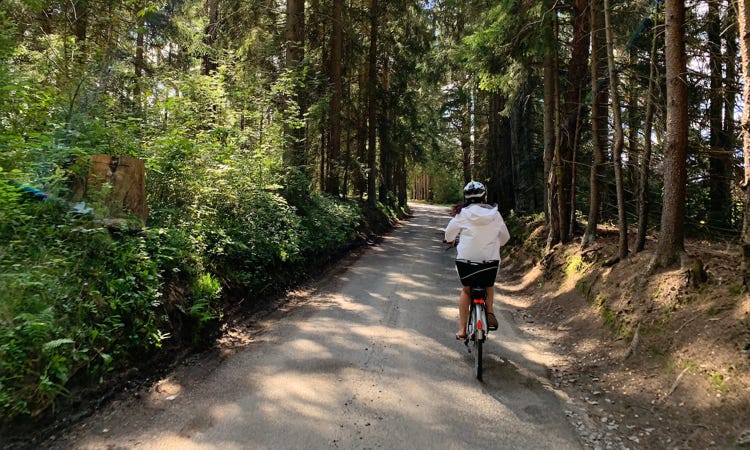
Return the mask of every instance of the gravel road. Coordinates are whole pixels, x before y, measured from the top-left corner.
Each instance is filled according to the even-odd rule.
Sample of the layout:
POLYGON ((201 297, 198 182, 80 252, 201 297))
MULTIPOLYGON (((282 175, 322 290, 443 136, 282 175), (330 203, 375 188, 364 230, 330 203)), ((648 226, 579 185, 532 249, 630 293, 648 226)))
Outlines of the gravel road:
POLYGON ((378 245, 367 250, 355 262, 333 271, 304 302, 285 313, 265 317, 262 330, 240 351, 210 363, 198 361, 176 371, 136 399, 115 403, 75 427, 75 431, 45 444, 51 448, 108 449, 258 449, 275 448, 308 449, 336 448, 439 449, 579 449, 582 444, 566 418, 563 395, 551 388, 546 376, 549 354, 545 342, 535 341, 519 331, 512 320, 510 303, 496 305, 501 330, 491 334, 485 349, 484 382, 473 378, 472 356, 454 337, 459 285, 452 261, 456 253, 442 250, 442 230, 450 218, 447 209, 415 204, 413 218, 399 226, 378 245))

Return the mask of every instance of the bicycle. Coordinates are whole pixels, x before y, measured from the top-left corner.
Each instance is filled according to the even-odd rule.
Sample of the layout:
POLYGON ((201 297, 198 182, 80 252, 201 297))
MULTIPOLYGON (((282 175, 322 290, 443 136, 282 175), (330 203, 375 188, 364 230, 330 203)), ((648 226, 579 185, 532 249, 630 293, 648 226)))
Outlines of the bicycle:
MULTIPOLYGON (((466 336, 464 342, 470 354, 474 347, 474 371, 477 379, 482 381, 483 363, 483 345, 487 339, 490 330, 488 325, 486 307, 487 287, 493 287, 500 261, 495 260, 482 262, 457 259, 456 266, 462 285, 470 287, 470 302, 466 336)), ((448 248, 454 247, 456 243, 452 243, 448 248)))

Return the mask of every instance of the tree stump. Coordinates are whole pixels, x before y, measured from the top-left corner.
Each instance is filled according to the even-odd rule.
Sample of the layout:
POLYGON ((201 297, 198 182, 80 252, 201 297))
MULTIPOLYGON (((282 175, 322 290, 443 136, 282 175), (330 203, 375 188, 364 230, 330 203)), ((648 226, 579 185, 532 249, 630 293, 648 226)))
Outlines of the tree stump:
POLYGON ((90 155, 90 163, 88 173, 85 177, 74 180, 72 187, 72 200, 76 202, 81 201, 97 202, 97 200, 102 200, 106 208, 105 215, 110 218, 125 218, 131 214, 137 216, 144 225, 148 216, 148 210, 146 202, 145 179, 145 164, 143 160, 129 156, 115 156, 100 154, 90 155), (109 189, 104 189, 105 185, 109 185, 109 189))

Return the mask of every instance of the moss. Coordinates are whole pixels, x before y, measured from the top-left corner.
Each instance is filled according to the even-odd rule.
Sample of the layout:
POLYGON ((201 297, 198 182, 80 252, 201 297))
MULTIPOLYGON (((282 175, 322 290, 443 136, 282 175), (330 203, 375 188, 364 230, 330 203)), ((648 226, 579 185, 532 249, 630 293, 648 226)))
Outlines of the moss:
POLYGON ((711 387, 715 390, 725 392, 728 388, 725 382, 725 378, 723 374, 717 371, 712 371, 708 376, 711 387))
POLYGON ((738 296, 744 293, 745 290, 743 285, 741 284, 737 284, 730 287, 730 293, 735 296, 738 296))
POLYGON ((564 271, 567 276, 570 276, 578 272, 584 271, 587 266, 580 255, 576 255, 571 257, 566 266, 564 271))
POLYGON ((590 284, 589 280, 585 278, 580 278, 576 283, 576 289, 583 294, 587 294, 589 292, 590 284))

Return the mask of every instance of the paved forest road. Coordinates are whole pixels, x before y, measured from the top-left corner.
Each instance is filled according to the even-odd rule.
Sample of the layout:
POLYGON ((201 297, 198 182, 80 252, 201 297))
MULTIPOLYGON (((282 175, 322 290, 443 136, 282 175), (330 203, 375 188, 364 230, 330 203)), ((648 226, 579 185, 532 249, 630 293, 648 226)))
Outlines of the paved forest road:
POLYGON ((116 404, 78 426, 72 434, 47 443, 44 447, 94 449, 271 449, 376 448, 397 449, 570 449, 582 447, 563 411, 562 402, 546 384, 544 344, 522 336, 511 322, 509 307, 497 304, 500 331, 492 334, 486 347, 484 383, 473 379, 471 355, 454 339, 458 283, 452 261, 456 253, 442 251, 442 231, 449 218, 446 208, 416 205, 414 218, 400 226, 379 245, 367 251, 349 267, 335 272, 305 304, 267 320, 266 328, 248 347, 203 371, 194 368, 187 377, 178 371, 140 400, 116 404))

